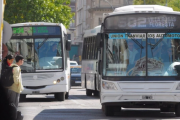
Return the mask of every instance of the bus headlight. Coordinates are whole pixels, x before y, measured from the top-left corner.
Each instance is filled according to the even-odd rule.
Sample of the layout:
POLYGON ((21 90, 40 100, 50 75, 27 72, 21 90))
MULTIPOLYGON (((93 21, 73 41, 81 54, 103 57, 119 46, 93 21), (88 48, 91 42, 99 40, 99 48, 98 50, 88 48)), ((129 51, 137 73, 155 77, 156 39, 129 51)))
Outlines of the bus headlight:
POLYGON ((180 83, 179 83, 176 89, 176 90, 180 90, 180 83))
POLYGON ((102 81, 102 85, 103 89, 108 90, 117 90, 117 89, 114 83, 110 82, 108 82, 102 81))
POLYGON ((57 84, 57 81, 53 81, 53 84, 57 84))

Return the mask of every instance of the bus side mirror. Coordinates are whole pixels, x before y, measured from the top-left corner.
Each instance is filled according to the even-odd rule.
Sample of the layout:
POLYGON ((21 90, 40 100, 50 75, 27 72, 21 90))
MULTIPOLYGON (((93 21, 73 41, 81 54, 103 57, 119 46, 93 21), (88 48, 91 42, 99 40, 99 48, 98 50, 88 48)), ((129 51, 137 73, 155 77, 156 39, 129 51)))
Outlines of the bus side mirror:
POLYGON ((71 40, 66 40, 66 50, 69 51, 71 50, 71 40))
POLYGON ((102 41, 101 43, 102 39, 102 33, 97 33, 96 40, 97 44, 96 42, 97 48, 101 48, 102 46, 102 41))

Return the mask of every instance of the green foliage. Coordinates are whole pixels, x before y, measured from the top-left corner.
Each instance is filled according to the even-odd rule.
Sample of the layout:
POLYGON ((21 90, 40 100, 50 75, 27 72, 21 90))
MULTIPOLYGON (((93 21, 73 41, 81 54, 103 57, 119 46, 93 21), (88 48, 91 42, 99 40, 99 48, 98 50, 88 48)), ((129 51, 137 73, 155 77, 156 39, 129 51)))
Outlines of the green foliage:
POLYGON ((156 4, 157 5, 165 5, 166 4, 166 0, 135 0, 132 2, 136 5, 144 5, 142 4, 152 5, 156 4))
MULTIPOLYGON (((166 5, 166 0, 135 0, 133 1, 134 5, 143 5, 145 1, 145 4, 152 5, 166 5)), ((167 0, 168 7, 172 7, 174 11, 180 11, 180 0, 167 0)))
POLYGON ((168 2, 168 6, 173 8, 174 11, 180 11, 180 0, 171 0, 168 2))
POLYGON ((11 24, 17 23, 30 22, 46 22, 61 23, 63 24, 68 28, 73 16, 74 16, 74 13, 71 12, 71 8, 69 7, 70 1, 71 0, 6 0, 6 4, 7 2, 5 9, 4 19, 11 24))

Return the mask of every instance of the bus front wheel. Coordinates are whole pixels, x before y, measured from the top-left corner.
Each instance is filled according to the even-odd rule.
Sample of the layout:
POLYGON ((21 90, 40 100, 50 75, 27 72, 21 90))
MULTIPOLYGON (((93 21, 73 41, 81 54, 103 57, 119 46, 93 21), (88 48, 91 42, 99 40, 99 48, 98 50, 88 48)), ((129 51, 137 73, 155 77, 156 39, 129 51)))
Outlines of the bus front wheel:
POLYGON ((69 97, 69 92, 66 92, 65 97, 65 99, 68 99, 69 97))
POLYGON ((103 109, 105 110, 103 110, 106 116, 114 116, 114 106, 110 106, 105 105, 103 106, 104 108, 103 109))
POLYGON ((175 107, 175 113, 177 117, 180 117, 180 103, 178 103, 175 107))
POLYGON ((64 101, 65 99, 65 93, 63 92, 59 93, 55 93, 54 95, 55 99, 57 99, 59 101, 64 101))

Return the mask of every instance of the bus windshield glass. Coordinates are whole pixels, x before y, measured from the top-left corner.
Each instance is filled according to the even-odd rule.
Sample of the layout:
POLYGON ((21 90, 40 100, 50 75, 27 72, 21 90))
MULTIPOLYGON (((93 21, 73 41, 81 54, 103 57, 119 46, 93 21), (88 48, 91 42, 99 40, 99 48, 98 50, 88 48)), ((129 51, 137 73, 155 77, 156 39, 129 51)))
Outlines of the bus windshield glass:
POLYGON ((104 76, 178 76, 178 67, 180 67, 180 33, 109 33, 105 40, 104 54, 103 73, 104 76))
POLYGON ((63 57, 62 40, 60 34, 60 27, 54 27, 56 28, 50 27, 36 27, 36 31, 33 27, 34 32, 30 31, 32 29, 26 29, 22 27, 23 29, 21 35, 19 30, 18 32, 17 29, 12 29, 17 31, 13 31, 13 36, 11 40, 7 43, 6 42, 6 46, 8 49, 8 54, 12 54, 15 55, 20 54, 24 56, 24 63, 21 67, 22 72, 26 73, 31 72, 37 72, 37 70, 54 70, 63 69, 63 57), (27 30, 29 30, 29 32, 24 32, 27 30), (59 30, 59 34, 57 31, 54 30, 59 30), (46 35, 45 37, 45 34, 48 34, 48 36, 46 35), (43 28, 44 30, 41 29, 43 28), (37 30, 39 29, 40 31, 37 30))

